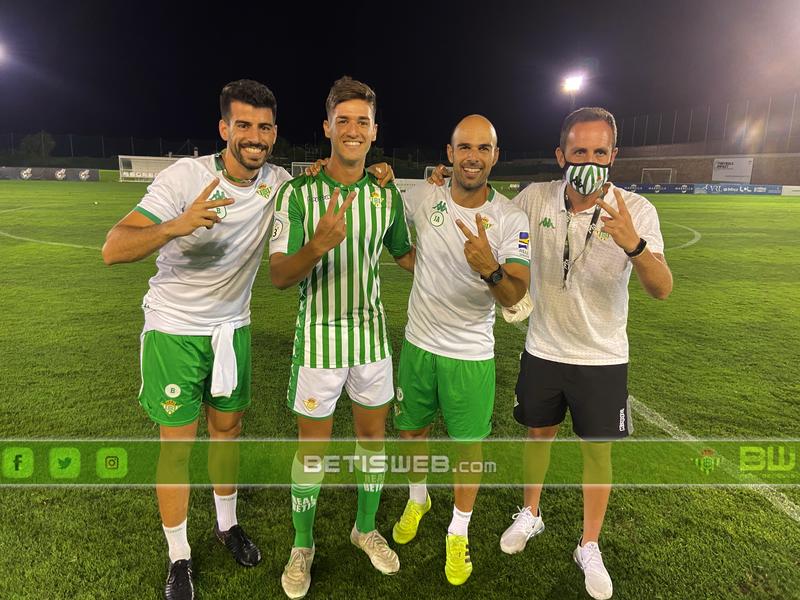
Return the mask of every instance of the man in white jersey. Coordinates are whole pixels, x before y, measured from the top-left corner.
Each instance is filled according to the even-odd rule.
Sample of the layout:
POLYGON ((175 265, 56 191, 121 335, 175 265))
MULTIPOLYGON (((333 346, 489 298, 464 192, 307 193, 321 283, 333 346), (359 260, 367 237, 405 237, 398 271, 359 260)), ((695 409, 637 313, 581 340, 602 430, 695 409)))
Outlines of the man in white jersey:
POLYGON ((529 185, 514 199, 529 217, 532 241, 530 290, 533 304, 516 390, 514 417, 528 428, 529 443, 525 458, 526 481, 524 507, 514 515, 514 522, 502 535, 500 546, 505 553, 521 552, 530 538, 544 530, 539 504, 542 482, 548 466, 550 445, 569 407, 575 433, 582 440, 584 517, 582 539, 573 553, 574 562, 583 570, 586 590, 594 598, 611 598, 613 585, 601 556, 598 541, 611 489, 611 442, 629 435, 632 429, 627 387, 628 341, 626 331, 628 311, 628 283, 633 270, 649 296, 664 300, 672 291, 672 276, 663 254, 663 241, 655 208, 643 197, 607 184, 608 172, 617 153, 615 119, 608 111, 600 108, 582 108, 565 117, 555 158, 565 173, 564 180, 529 185))
MULTIPOLYGON (((530 278, 528 220, 524 212, 488 184, 488 177, 499 156, 496 132, 490 121, 479 115, 468 116, 457 124, 446 153, 454 168, 449 187, 427 184, 415 188, 405 195, 406 215, 416 230, 416 259, 413 285, 408 306, 408 320, 400 359, 394 421, 402 439, 424 441, 440 408, 450 437, 459 442, 459 463, 481 461, 480 441, 490 433, 495 391, 494 335, 495 304, 512 307, 525 295, 530 278)), ((473 571, 468 544, 468 529, 481 475, 455 473, 453 517, 447 531, 445 573, 450 584, 462 585, 473 571)), ((394 541, 404 544, 415 538, 421 517, 432 507, 423 473, 410 479, 410 496, 403 514, 393 528, 394 541)))
MULTIPOLYGON (((275 97, 267 87, 252 80, 239 80, 226 85, 221 92, 219 133, 228 146, 218 155, 181 159, 159 174, 135 209, 110 230, 102 253, 107 264, 137 261, 158 250, 157 269, 143 303, 145 319, 141 353, 142 384, 139 401, 152 420, 159 425, 162 442, 192 441, 196 436, 201 405, 205 410, 211 441, 235 440, 240 434, 243 410, 250 404, 251 357, 250 352, 250 296, 273 214, 273 192, 291 176, 282 168, 266 163, 277 136, 275 97)), ((180 600, 194 598, 191 553, 187 538, 189 486, 173 483, 186 480, 191 443, 162 445, 156 480, 173 484, 156 484, 160 512, 169 548, 169 571, 165 591, 167 600, 180 600)), ((261 559, 260 551, 237 523, 235 474, 238 467, 238 452, 228 444, 212 444, 209 449, 209 474, 214 485, 216 515, 215 534, 242 566, 255 566, 261 559)))
POLYGON ((399 571, 399 559, 374 526, 384 477, 383 470, 371 468, 384 453, 385 420, 393 397, 392 364, 384 311, 380 296, 379 259, 384 245, 400 266, 413 270, 413 253, 399 192, 393 184, 382 190, 364 169, 366 155, 377 134, 375 92, 365 84, 345 76, 334 83, 326 103, 325 135, 331 140, 332 155, 324 170, 315 176, 301 176, 283 185, 276 196, 276 214, 270 245, 270 268, 273 283, 282 290, 299 283, 300 297, 287 405, 297 414, 300 445, 292 467, 292 519, 295 530, 294 543, 280 582, 287 596, 298 599, 308 593, 314 551, 313 524, 323 474, 305 473, 305 456, 323 454, 332 430, 332 415, 343 388, 351 399, 357 442, 358 509, 350 540, 368 554, 373 566, 386 575, 399 571))

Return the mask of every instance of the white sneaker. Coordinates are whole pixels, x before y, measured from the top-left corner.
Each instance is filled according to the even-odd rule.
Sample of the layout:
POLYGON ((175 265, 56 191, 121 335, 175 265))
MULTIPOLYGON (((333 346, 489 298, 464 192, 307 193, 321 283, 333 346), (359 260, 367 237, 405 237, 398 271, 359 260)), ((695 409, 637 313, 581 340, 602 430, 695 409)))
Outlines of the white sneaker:
POLYGON ((578 566, 584 572, 586 589, 590 596, 596 600, 607 600, 611 598, 613 593, 613 588, 612 581, 604 565, 599 547, 596 542, 589 542, 582 546, 578 545, 573 554, 573 558, 578 566))
POLYGON ((502 535, 500 541, 500 546, 502 551, 508 554, 513 554, 518 553, 524 550, 529 539, 537 535, 543 531, 545 526, 542 519, 540 509, 537 509, 537 514, 535 517, 531 512, 530 507, 526 507, 522 509, 518 508, 518 512, 512 515, 513 523, 505 531, 502 535))
POLYGON ((294 599, 304 598, 310 586, 311 580, 310 572, 315 552, 315 548, 307 548, 293 547, 291 553, 289 560, 284 569, 281 579, 281 584, 284 591, 289 598, 294 599))
POLYGON ((365 534, 358 531, 354 524, 350 537, 352 543, 363 550, 367 555, 375 568, 384 574, 391 575, 397 573, 400 567, 399 557, 388 545, 387 541, 380 534, 377 529, 365 534))

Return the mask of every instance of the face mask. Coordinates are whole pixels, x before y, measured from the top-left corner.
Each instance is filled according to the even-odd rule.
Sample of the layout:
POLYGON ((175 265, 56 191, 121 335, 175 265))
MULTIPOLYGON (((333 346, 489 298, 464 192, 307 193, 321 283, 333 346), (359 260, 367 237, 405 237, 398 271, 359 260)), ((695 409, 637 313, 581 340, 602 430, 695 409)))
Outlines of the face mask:
POLYGON ((609 164, 603 165, 596 163, 574 163, 566 162, 564 169, 565 177, 566 181, 582 196, 587 196, 595 192, 605 184, 608 179, 609 164))

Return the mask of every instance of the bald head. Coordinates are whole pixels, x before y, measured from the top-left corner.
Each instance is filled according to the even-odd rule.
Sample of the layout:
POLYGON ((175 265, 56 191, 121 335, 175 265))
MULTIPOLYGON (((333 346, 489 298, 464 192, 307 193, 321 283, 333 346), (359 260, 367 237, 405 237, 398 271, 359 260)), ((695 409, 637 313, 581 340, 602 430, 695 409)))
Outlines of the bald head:
POLYGON ((475 114, 465 117, 457 124, 451 135, 451 144, 455 147, 457 136, 474 137, 472 136, 487 137, 490 139, 493 146, 497 147, 497 135, 494 127, 488 119, 481 115, 475 114))
POLYGON ((492 168, 496 163, 499 157, 499 149, 497 145, 497 135, 494 127, 490 121, 481 115, 474 114, 464 118, 457 124, 451 136, 451 142, 447 147, 448 159, 453 163, 453 175, 455 184, 467 191, 480 189, 485 186, 492 168))

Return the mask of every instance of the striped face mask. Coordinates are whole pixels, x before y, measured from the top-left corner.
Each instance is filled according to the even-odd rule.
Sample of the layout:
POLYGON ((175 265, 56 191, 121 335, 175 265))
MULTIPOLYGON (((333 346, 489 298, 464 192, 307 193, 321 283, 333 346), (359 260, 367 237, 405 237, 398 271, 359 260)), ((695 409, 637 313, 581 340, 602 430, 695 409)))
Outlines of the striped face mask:
POLYGON ((604 165, 597 163, 574 163, 566 162, 564 169, 566 181, 582 196, 588 196, 601 188, 608 179, 609 165, 604 165))

